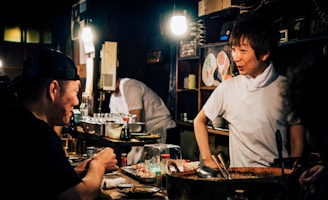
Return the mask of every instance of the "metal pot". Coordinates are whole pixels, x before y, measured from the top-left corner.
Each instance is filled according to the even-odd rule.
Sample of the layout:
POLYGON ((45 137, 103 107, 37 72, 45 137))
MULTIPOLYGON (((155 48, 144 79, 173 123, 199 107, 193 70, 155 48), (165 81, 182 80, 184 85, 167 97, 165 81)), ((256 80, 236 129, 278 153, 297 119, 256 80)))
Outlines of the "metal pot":
POLYGON ((241 189, 245 191, 245 196, 249 199, 265 200, 276 199, 289 199, 289 197, 294 190, 290 185, 294 185, 298 186, 297 178, 294 177, 292 171, 287 169, 285 171, 285 175, 281 177, 281 168, 229 168, 229 171, 232 175, 232 179, 225 179, 222 177, 204 178, 199 176, 196 171, 192 174, 180 173, 175 173, 167 174, 167 190, 169 199, 179 200, 186 199, 190 200, 197 199, 207 199, 226 200, 228 197, 233 195, 236 189, 241 189), (252 174, 252 178, 236 178, 233 173, 239 173, 252 174))

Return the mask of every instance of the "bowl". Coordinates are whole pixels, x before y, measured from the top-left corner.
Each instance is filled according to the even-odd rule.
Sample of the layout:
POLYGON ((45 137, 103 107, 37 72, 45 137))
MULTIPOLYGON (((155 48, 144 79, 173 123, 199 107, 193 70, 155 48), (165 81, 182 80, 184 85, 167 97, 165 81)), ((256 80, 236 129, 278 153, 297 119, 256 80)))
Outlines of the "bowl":
POLYGON ((137 122, 133 123, 129 123, 128 125, 131 133, 139 133, 144 131, 145 123, 146 122, 137 122))
POLYGON ((216 128, 224 128, 225 126, 225 122, 224 118, 220 117, 216 117, 212 122, 213 127, 216 128))
POLYGON ((110 121, 106 121, 105 130, 105 136, 109 137, 109 138, 118 140, 120 139, 121 129, 122 131, 122 126, 120 124, 116 124, 115 122, 110 121))

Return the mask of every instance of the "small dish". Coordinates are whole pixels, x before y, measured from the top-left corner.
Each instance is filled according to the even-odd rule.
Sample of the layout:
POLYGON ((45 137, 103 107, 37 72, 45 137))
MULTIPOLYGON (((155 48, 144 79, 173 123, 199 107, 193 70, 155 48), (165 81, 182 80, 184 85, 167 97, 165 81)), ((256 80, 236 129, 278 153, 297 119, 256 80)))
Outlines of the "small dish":
POLYGON ((155 140, 160 138, 162 137, 158 134, 149 134, 151 135, 137 136, 135 137, 140 140, 145 140, 143 141, 148 140, 155 140))
POLYGON ((141 132, 142 133, 136 132, 131 132, 131 136, 149 136, 150 134, 149 133, 141 132))
POLYGON ((118 191, 125 194, 130 198, 149 198, 161 190, 157 187, 149 186, 135 186, 128 188, 121 189, 118 191))
POLYGON ((126 184, 121 184, 117 185, 117 187, 120 191, 121 190, 125 188, 130 188, 134 186, 133 184, 129 184, 125 183, 126 184))

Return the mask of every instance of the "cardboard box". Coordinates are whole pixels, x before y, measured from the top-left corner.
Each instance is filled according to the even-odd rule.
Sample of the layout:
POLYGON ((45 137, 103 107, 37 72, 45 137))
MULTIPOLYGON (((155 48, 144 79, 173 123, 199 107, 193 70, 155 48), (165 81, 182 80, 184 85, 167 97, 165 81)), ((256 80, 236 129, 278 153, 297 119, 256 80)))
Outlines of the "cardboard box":
POLYGON ((205 15, 222 10, 226 8, 231 7, 231 0, 202 0, 198 2, 198 16, 202 16, 205 15))

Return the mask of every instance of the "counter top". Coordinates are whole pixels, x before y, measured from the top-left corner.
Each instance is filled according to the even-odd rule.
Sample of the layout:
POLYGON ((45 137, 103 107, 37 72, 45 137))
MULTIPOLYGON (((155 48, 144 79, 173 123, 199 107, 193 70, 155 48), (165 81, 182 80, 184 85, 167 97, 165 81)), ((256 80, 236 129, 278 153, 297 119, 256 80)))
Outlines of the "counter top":
MULTIPOLYGON (((107 189, 102 188, 102 193, 110 196, 112 200, 113 199, 132 199, 123 193, 119 192, 119 190, 116 186, 115 188, 111 188, 107 189)), ((132 178, 129 176, 125 174, 120 170, 119 170, 115 172, 115 176, 116 175, 125 179, 126 180, 125 183, 129 184, 145 186, 155 186, 152 184, 148 184, 142 183, 137 180, 132 178)), ((159 200, 163 200, 167 199, 167 191, 165 190, 160 190, 159 192, 155 193, 152 197, 148 198, 141 198, 144 199, 159 200)))

